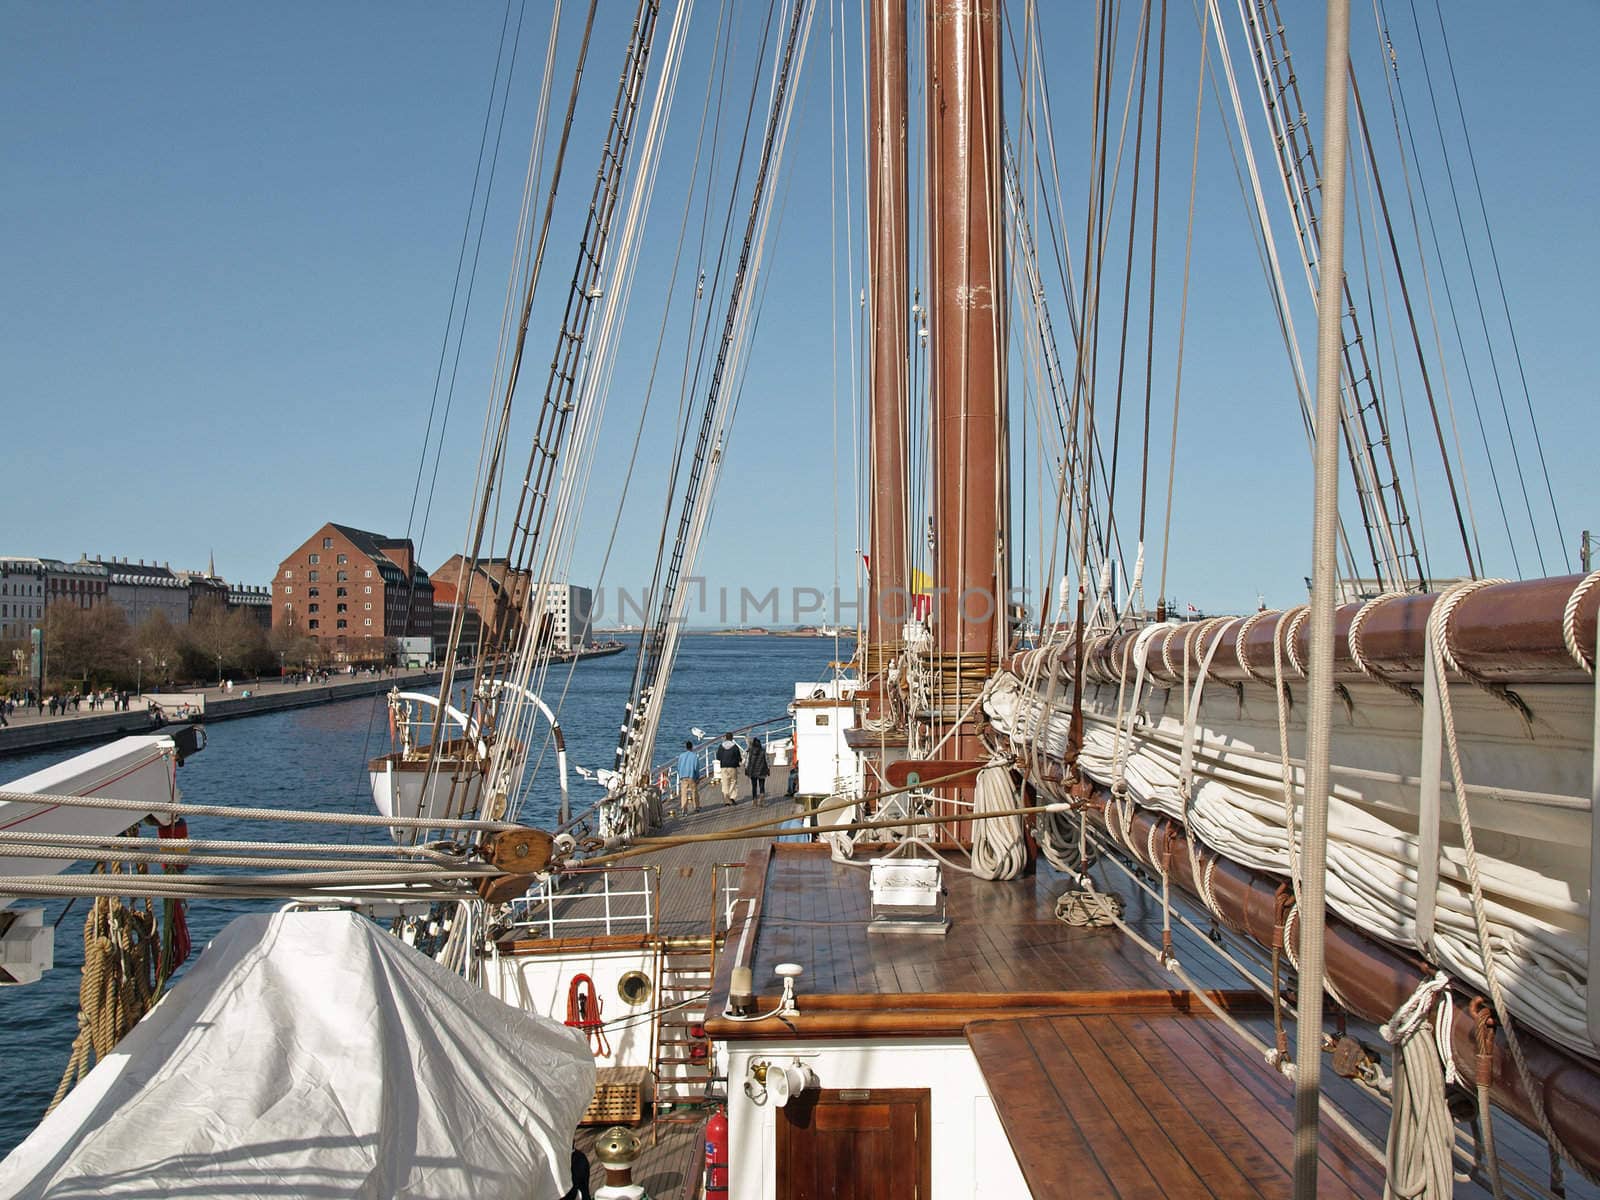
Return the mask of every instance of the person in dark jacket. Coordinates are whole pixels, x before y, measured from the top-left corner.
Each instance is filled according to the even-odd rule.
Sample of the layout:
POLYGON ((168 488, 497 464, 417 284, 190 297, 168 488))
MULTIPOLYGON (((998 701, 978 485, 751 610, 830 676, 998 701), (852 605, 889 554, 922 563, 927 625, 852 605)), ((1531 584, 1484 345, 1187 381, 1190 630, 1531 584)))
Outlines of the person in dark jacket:
POLYGON ((716 751, 716 759, 718 766, 718 779, 726 806, 731 806, 736 803, 737 777, 743 758, 742 752, 730 733, 725 734, 716 751))
POLYGON ((745 772, 751 783, 751 798, 754 805, 764 803, 766 781, 770 771, 769 761, 764 747, 759 738, 751 737, 745 763, 745 772))

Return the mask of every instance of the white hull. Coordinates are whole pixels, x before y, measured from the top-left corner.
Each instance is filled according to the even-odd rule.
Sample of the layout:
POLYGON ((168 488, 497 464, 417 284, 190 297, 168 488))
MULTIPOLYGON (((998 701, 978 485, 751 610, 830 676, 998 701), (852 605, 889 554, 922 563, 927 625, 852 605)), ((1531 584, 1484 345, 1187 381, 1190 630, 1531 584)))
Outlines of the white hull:
MULTIPOLYGON (((147 809, 92 809, 17 800, 0 801, 0 832, 114 837, 152 814, 164 825, 171 822, 170 806, 180 799, 176 782, 177 748, 171 736, 142 735, 125 737, 8 783, 1 790, 11 793, 36 793, 49 796, 107 797, 144 803, 147 809)), ((61 873, 75 864, 67 859, 8 857, 0 859, 0 875, 32 876, 61 873)), ((0 894, 0 909, 12 900, 0 894)))

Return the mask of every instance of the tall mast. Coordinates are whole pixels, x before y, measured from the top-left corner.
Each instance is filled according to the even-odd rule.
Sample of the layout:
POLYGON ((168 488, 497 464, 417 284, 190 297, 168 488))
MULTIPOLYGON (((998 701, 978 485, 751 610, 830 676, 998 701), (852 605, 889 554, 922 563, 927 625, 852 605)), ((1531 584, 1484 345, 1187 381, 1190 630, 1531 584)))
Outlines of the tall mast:
MULTIPOLYGON (((867 622, 868 634, 867 673, 880 675, 898 651, 904 623, 910 618, 907 494, 908 376, 909 345, 906 304, 908 279, 907 172, 907 0, 872 0, 870 43, 869 149, 871 165, 867 177, 867 226, 869 230, 869 308, 871 327, 871 469, 867 622)), ((879 699, 870 708, 875 715, 885 707, 879 699)))
MULTIPOLYGON (((1001 101, 996 0, 931 0, 927 33, 931 279, 932 411, 935 604, 935 704, 945 730, 958 721, 998 663, 1005 629, 1003 551, 1004 378, 1001 283, 1004 277, 999 214, 1001 101)), ((944 745, 943 758, 969 761, 982 756, 973 717, 944 745)))

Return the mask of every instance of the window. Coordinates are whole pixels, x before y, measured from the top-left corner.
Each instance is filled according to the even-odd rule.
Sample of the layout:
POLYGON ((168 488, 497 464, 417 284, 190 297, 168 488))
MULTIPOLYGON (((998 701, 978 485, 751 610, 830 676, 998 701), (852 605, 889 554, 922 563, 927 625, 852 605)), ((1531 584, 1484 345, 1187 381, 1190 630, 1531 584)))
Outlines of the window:
POLYGON ((318 629, 320 626, 320 621, 314 618, 308 621, 308 628, 313 629, 318 629))
POLYGON ((369 579, 372 577, 372 573, 371 569, 366 569, 364 572, 364 577, 369 579))
POLYGON ((322 545, 324 549, 332 549, 333 541, 331 537, 324 537, 322 541, 322 545))
POLYGON ((343 613, 347 611, 347 605, 343 603, 338 603, 336 606, 336 612, 343 613))
POLYGON ((315 570, 311 570, 309 573, 309 579, 313 582, 317 582, 319 578, 319 572, 315 570))
POLYGON ((364 593, 370 595, 372 591, 371 585, 366 585, 364 588, 364 593))
POLYGON ((348 593, 346 588, 340 587, 336 589, 336 595, 339 597, 345 597, 348 593))
POLYGON ((320 554, 313 553, 308 556, 308 562, 312 564, 318 564, 320 561, 320 554))
POLYGON ((364 624, 369 627, 373 624, 371 618, 366 618, 364 624))
POLYGON ((320 596, 320 589, 314 587, 308 589, 308 595, 313 598, 316 598, 320 596))
POLYGON ((285 569, 283 573, 285 580, 294 578, 294 573, 292 569, 285 569))
POLYGON ((363 608, 367 611, 370 611, 372 607, 371 602, 366 602, 363 608))
POLYGON ((348 560, 348 555, 341 553, 336 556, 337 564, 342 565, 346 564, 348 560))
POLYGON ((316 603, 311 603, 308 607, 308 612, 320 612, 320 605, 316 603))
POLYGON ((336 628, 343 629, 347 627, 348 623, 345 619, 340 619, 336 621, 336 628))
POLYGON ((293 585, 285 585, 284 592, 285 590, 285 594, 293 594, 293 585))
POLYGON ((338 581, 343 582, 348 580, 348 572, 340 570, 335 574, 338 581))

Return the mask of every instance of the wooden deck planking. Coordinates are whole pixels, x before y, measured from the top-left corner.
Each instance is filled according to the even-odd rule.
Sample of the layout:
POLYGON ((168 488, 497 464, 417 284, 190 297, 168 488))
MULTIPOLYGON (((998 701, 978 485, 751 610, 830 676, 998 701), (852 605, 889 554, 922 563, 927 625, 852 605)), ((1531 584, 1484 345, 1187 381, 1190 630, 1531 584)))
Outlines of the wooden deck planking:
POLYGON ((1220 1097, 1205 1087, 1201 1077, 1217 1067, 1208 1057, 1197 1060, 1206 1066, 1197 1072, 1195 1062, 1179 1054, 1176 1068, 1167 1068, 1170 1061, 1153 1052, 1151 1040, 1160 1036, 1148 1027, 1153 1023, 1132 1021, 1107 1024, 1099 1033, 1093 1050, 1115 1066, 1166 1137, 1183 1148, 1188 1160, 1195 1165, 1211 1189, 1219 1195, 1259 1193, 1270 1188, 1284 1167, 1247 1125, 1247 1136, 1224 1150, 1210 1132, 1196 1122, 1192 1115, 1196 1108, 1217 1106, 1220 1097))
MULTIPOLYGON (((871 915, 867 872, 859 866, 834 863, 823 848, 780 845, 768 866, 764 883, 764 904, 752 966, 759 991, 772 985, 775 965, 789 960, 804 966, 803 988, 817 994, 1002 993, 1020 991, 1180 989, 1180 983, 1119 929, 1072 929, 1054 917, 1055 900, 1071 883, 1041 863, 1035 875, 1008 882, 985 882, 951 869, 944 875, 951 928, 945 936, 873 934, 866 930, 871 915)), ((1224 964, 1218 965, 1196 936, 1174 923, 1174 951, 1199 986, 1223 989, 1238 986, 1238 977, 1224 964)), ((1160 941, 1159 909, 1134 926, 1153 944, 1160 941)))
MULTIPOLYGON (((1230 1104, 1255 1105, 1264 1123, 1271 1123, 1275 1136, 1266 1143, 1267 1152, 1277 1154, 1281 1168, 1292 1171, 1293 1099, 1290 1081, 1275 1072, 1258 1070, 1255 1060, 1244 1060, 1239 1052, 1244 1048, 1225 1031, 1209 1027, 1150 1026, 1148 1040, 1141 1040, 1140 1049, 1148 1061, 1174 1055, 1184 1064, 1202 1060, 1216 1063, 1223 1075, 1196 1073, 1191 1098, 1197 1102, 1228 1097, 1230 1104), (1161 1049, 1155 1049, 1150 1043, 1159 1040, 1161 1049)), ((1371 1157, 1343 1135, 1329 1142, 1322 1155, 1323 1175, 1331 1174, 1359 1193, 1360 1182, 1374 1166, 1371 1157)))
MULTIPOLYGON (((967 1033, 1035 1200, 1086 1196, 1117 1200, 1151 1197, 1221 1199, 1288 1196, 1291 1182, 1292 1136, 1286 1117, 1293 1099, 1283 1080, 1207 1020, 1187 1016, 1113 1015, 1044 1017, 973 1023, 967 1033), (1247 1075, 1265 1091, 1243 1085, 1247 1075)), ((1381 1173, 1359 1149, 1336 1131, 1324 1139, 1321 1195, 1331 1198, 1378 1195, 1382 1189, 1381 1173)))

